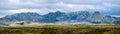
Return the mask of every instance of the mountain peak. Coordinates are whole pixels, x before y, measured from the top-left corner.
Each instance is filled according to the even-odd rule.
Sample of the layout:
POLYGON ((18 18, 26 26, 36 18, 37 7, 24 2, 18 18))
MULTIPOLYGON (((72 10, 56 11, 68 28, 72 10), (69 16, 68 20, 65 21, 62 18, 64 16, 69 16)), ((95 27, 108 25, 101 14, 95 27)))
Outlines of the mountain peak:
POLYGON ((37 19, 37 20, 41 18, 41 15, 40 15, 36 13, 28 12, 26 13, 19 13, 11 15, 9 15, 5 17, 1 18, 8 21, 32 21, 37 19))
POLYGON ((92 14, 100 14, 100 12, 98 11, 96 11, 92 14))
POLYGON ((103 15, 99 14, 101 13, 97 11, 93 13, 91 13, 87 11, 82 11, 76 12, 66 13, 59 11, 55 11, 57 12, 51 12, 47 14, 43 15, 39 15, 38 13, 29 12, 25 13, 19 13, 11 15, 1 18, 0 19, 1 21, 4 20, 8 22, 14 21, 12 22, 17 21, 21 21, 34 22, 41 22, 45 23, 43 22, 48 23, 61 22, 69 22, 67 23, 72 22, 84 22, 84 21, 96 24, 105 23, 111 22, 113 20, 111 18, 113 17, 108 18, 107 16, 107 18, 103 15))
POLYGON ((104 20, 104 16, 100 14, 101 13, 97 11, 93 13, 91 17, 89 17, 89 20, 94 23, 99 24, 103 22, 104 20))

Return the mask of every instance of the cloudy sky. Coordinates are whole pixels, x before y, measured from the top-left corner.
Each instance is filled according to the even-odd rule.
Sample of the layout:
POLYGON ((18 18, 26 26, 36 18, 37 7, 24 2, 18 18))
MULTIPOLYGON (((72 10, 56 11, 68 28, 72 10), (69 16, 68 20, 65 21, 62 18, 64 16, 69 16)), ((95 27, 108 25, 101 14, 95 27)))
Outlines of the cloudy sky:
POLYGON ((96 11, 100 11, 102 13, 109 15, 120 15, 120 0, 0 0, 0 17, 1 17, 8 15, 15 14, 16 13, 27 12, 36 12, 40 14, 46 14, 50 12, 54 12, 58 10, 64 12, 80 11, 92 11, 90 12, 96 11))

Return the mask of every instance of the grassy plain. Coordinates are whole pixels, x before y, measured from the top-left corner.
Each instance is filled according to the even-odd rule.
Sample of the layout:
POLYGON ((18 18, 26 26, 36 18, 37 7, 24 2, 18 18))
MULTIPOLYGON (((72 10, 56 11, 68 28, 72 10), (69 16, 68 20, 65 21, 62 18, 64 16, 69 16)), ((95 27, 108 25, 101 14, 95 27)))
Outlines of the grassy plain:
POLYGON ((120 34, 120 25, 92 25, 80 26, 76 25, 78 26, 73 25, 75 26, 68 25, 70 26, 56 25, 43 25, 45 26, 40 27, 42 26, 34 27, 0 27, 0 34, 120 34))

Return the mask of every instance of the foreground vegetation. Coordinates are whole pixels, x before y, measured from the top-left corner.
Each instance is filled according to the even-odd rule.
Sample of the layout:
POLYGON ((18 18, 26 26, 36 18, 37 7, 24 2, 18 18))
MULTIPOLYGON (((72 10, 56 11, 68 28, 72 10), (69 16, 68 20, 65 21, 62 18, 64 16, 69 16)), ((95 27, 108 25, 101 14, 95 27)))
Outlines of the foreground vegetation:
POLYGON ((0 34, 120 34, 120 25, 90 25, 86 26, 81 26, 77 27, 79 26, 69 27, 60 27, 62 26, 58 27, 60 26, 54 27, 45 26, 41 28, 42 27, 0 27, 0 34))

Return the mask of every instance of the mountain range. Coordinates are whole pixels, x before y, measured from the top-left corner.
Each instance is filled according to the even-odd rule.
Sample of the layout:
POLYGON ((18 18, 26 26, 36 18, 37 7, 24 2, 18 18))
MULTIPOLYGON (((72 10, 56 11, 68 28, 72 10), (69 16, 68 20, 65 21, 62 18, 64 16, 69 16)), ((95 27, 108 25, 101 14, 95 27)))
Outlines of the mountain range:
POLYGON ((67 13, 59 11, 55 11, 57 12, 51 12, 47 14, 43 15, 41 15, 37 13, 30 12, 24 13, 19 13, 11 15, 8 15, 4 17, 0 18, 0 26, 1 24, 4 25, 15 22, 20 22, 21 21, 28 22, 32 22, 45 23, 58 23, 56 22, 63 23, 67 23, 65 22, 70 23, 77 23, 75 22, 79 23, 84 22, 88 22, 94 24, 120 24, 120 17, 116 17, 107 15, 103 15, 98 11, 92 13, 92 12, 85 11, 71 12, 67 12, 67 13))

